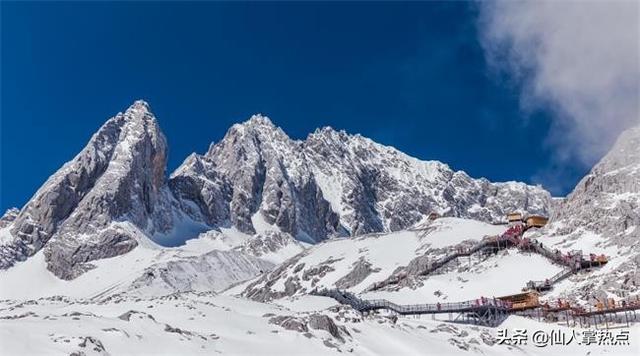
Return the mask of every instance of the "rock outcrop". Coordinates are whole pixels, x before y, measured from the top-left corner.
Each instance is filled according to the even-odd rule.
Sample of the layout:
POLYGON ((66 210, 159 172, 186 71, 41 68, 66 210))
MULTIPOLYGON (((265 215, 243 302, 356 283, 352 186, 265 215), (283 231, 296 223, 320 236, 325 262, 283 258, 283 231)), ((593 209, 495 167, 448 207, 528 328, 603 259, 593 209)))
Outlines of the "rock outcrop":
POLYGON ((201 218, 209 224, 217 224, 228 221, 242 232, 254 235, 262 225, 272 225, 304 241, 317 242, 329 236, 341 233, 338 216, 324 197, 305 158, 301 142, 291 140, 281 129, 277 128, 266 117, 256 116, 243 124, 233 126, 219 143, 212 145, 206 155, 192 155, 172 174, 170 184, 177 197, 194 202, 199 208, 193 219, 201 218))
POLYGON ((60 278, 71 279, 92 267, 88 262, 96 259, 115 256, 129 251, 139 244, 130 230, 112 226, 115 221, 126 221, 146 234, 168 231, 172 226, 172 199, 166 183, 165 174, 167 155, 166 140, 147 104, 138 100, 124 113, 120 113, 106 122, 92 138, 82 151, 47 180, 20 212, 13 223, 11 231, 15 238, 13 243, 0 247, 0 268, 7 268, 17 261, 25 259, 43 249, 49 269, 60 278))
POLYGON ((578 184, 572 193, 563 201, 559 205, 552 217, 552 222, 558 233, 568 233, 580 229, 586 229, 604 235, 612 240, 609 242, 628 246, 640 243, 640 182, 640 125, 624 132, 611 150, 578 184))
POLYGON ((15 208, 9 208, 1 218, 0 216, 0 228, 4 228, 8 226, 13 223, 17 217, 19 213, 19 209, 15 208))
POLYGON ((385 232, 405 229, 424 219, 431 213, 476 219, 490 222, 502 220, 507 212, 515 210, 544 215, 549 213, 551 197, 544 189, 516 182, 492 183, 485 179, 473 179, 461 171, 454 171, 444 164, 436 161, 421 161, 406 155, 393 148, 381 145, 359 135, 351 135, 328 128, 317 130, 305 140, 292 140, 266 117, 254 116, 245 123, 234 125, 220 142, 213 145, 205 155, 192 155, 172 174, 170 184, 177 197, 194 204, 184 204, 192 217, 213 224, 229 221, 241 231, 252 234, 270 224, 302 241, 317 242, 336 235, 360 235, 373 232, 385 232))
POLYGON ((0 268, 8 268, 42 250, 49 269, 60 278, 72 279, 94 266, 90 261, 120 255, 133 249, 143 240, 150 238, 160 244, 170 236, 172 244, 176 235, 179 243, 189 238, 184 232, 197 224, 198 233, 214 227, 234 227, 241 232, 260 237, 260 241, 244 246, 258 254, 270 254, 290 243, 289 238, 315 244, 332 236, 355 236, 373 232, 386 232, 406 229, 423 220, 431 213, 489 221, 501 220, 507 211, 517 210, 547 215, 551 201, 549 194, 541 188, 519 183, 492 183, 484 179, 474 179, 439 162, 418 160, 358 135, 351 135, 328 128, 317 130, 305 140, 293 140, 267 118, 258 114, 242 124, 233 125, 221 141, 212 145, 205 155, 193 154, 166 180, 167 142, 146 102, 137 101, 130 108, 107 121, 78 155, 51 176, 19 212, 11 211, 0 220, 1 225, 11 230, 11 239, 3 238, 0 248, 0 268))
POLYGON ((638 270, 640 266, 640 126, 636 126, 624 132, 607 155, 582 179, 571 194, 565 199, 559 202, 548 226, 542 233, 563 237, 566 245, 581 246, 584 238, 595 246, 617 253, 609 258, 624 259, 617 267, 602 278, 587 278, 581 286, 570 291, 576 297, 592 296, 594 289, 619 294, 637 289, 640 284, 640 274, 638 270))

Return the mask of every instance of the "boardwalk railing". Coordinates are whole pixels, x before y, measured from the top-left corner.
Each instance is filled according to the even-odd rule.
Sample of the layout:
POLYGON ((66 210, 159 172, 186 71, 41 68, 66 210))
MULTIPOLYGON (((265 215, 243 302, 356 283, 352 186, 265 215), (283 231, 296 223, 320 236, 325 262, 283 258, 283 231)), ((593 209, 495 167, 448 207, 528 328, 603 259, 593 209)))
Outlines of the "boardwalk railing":
POLYGON ((336 289, 324 289, 310 292, 312 295, 325 296, 330 297, 342 304, 349 305, 360 312, 364 312, 383 309, 390 310, 402 315, 423 314, 431 314, 461 312, 470 312, 488 309, 508 310, 512 307, 510 303, 498 299, 484 298, 480 298, 475 300, 452 303, 442 303, 420 304, 400 305, 384 299, 363 300, 349 292, 336 289))
POLYGON ((562 312, 566 314, 567 326, 571 317, 581 325, 589 325, 603 321, 607 323, 606 315, 619 315, 616 313, 624 313, 624 317, 627 324, 636 320, 636 310, 640 309, 640 296, 618 301, 609 300, 605 303, 600 302, 595 308, 584 308, 571 305, 567 302, 536 304, 531 309, 523 310, 515 305, 498 299, 481 298, 476 300, 453 303, 420 304, 400 305, 383 299, 363 300, 349 292, 335 289, 312 290, 311 295, 325 296, 330 297, 342 304, 349 305, 361 313, 384 309, 394 312, 400 315, 418 315, 422 314, 457 313, 462 317, 461 321, 458 316, 454 321, 463 322, 468 322, 490 326, 497 326, 510 313, 526 313, 527 317, 537 315, 539 319, 542 314, 562 312), (604 319, 600 320, 598 316, 604 315, 604 319))
MULTIPOLYGON (((522 250, 531 251, 539 254, 565 267, 560 273, 544 281, 532 281, 528 282, 525 288, 534 289, 540 291, 545 291, 551 289, 553 284, 571 275, 579 270, 604 265, 607 261, 606 257, 602 255, 597 257, 594 253, 588 256, 583 256, 581 251, 572 253, 564 254, 557 250, 552 250, 536 240, 528 238, 523 238, 524 230, 524 226, 520 224, 509 227, 503 234, 496 236, 487 236, 469 248, 456 248, 454 252, 427 263, 425 267, 417 274, 425 276, 432 273, 453 260, 461 257, 470 256, 480 251, 488 249, 497 250, 505 249, 511 247, 517 247, 522 250)), ((367 290, 376 290, 388 285, 392 285, 398 283, 407 276, 406 272, 402 271, 391 276, 387 280, 372 284, 367 290)))

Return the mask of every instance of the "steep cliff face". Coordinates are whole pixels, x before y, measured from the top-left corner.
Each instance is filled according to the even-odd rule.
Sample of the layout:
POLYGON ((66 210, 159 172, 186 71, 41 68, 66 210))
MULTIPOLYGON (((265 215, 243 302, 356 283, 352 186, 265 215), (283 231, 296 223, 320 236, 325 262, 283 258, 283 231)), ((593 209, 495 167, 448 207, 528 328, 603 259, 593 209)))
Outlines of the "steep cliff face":
POLYGON ((137 241, 127 230, 113 227, 112 222, 127 221, 148 234, 165 231, 172 227, 171 195, 166 185, 165 176, 167 147, 165 138, 146 102, 138 101, 126 111, 108 120, 91 139, 85 148, 74 158, 47 180, 20 212, 13 223, 11 233, 15 238, 12 244, 2 246, 0 263, 5 268, 43 249, 50 270, 58 276, 65 279, 73 278, 91 266, 87 262, 101 258, 110 257, 127 252, 137 245, 137 241))
POLYGON ((549 194, 541 188, 513 182, 503 183, 492 183, 485 179, 472 179, 465 172, 454 171, 444 164, 436 161, 421 161, 406 155, 393 148, 381 145, 359 135, 351 135, 328 128, 317 130, 304 141, 290 139, 281 129, 274 126, 269 119, 261 116, 254 116, 250 121, 232 127, 220 142, 212 146, 205 155, 191 155, 172 176, 170 184, 177 197, 196 203, 185 205, 195 219, 199 218, 213 225, 226 221, 244 232, 253 233, 265 223, 306 241, 317 242, 333 235, 359 235, 373 232, 396 231, 410 227, 431 213, 489 221, 500 221, 508 211, 519 210, 537 214, 547 214, 551 200, 549 194))
POLYGON ((220 224, 229 223, 245 233, 253 234, 266 227, 272 226, 307 242, 317 242, 329 236, 341 233, 337 215, 324 197, 305 158, 301 142, 292 140, 280 129, 274 126, 268 118, 255 116, 243 124, 233 126, 219 143, 212 145, 205 155, 192 155, 171 175, 170 185, 178 198, 192 201, 199 209, 187 210, 196 220, 201 213, 201 218, 209 224, 220 224))
POLYGON ((640 275, 637 271, 640 263, 640 126, 636 126, 624 132, 607 155, 582 179, 571 194, 557 206, 548 227, 544 232, 558 239, 566 246, 574 246, 580 248, 593 246, 608 251, 613 264, 604 270, 602 276, 590 279, 571 292, 587 296, 594 290, 600 290, 618 294, 637 289, 640 284, 640 275))
POLYGON ((586 229, 606 235, 610 238, 612 243, 625 244, 625 239, 629 243, 638 243, 637 239, 640 235, 640 231, 637 227, 640 223, 640 125, 624 132, 611 150, 579 183, 571 194, 561 203, 553 216, 554 225, 558 227, 558 233, 569 232, 576 229, 586 229))
POLYGON ((130 108, 107 121, 77 156, 52 175, 19 212, 11 211, 1 221, 0 268, 6 268, 42 250, 50 270, 61 278, 71 279, 93 267, 91 261, 127 253, 148 237, 163 245, 163 237, 179 244, 190 238, 185 232, 232 227, 241 233, 276 240, 262 242, 266 246, 280 246, 291 237, 313 244, 333 236, 355 236, 373 232, 385 232, 405 229, 424 219, 431 213, 489 221, 501 220, 507 211, 518 210, 546 215, 550 204, 550 195, 541 188, 518 183, 492 183, 484 179, 472 179, 465 172, 451 170, 446 164, 433 161, 421 161, 358 135, 351 135, 328 128, 316 130, 305 140, 293 140, 267 118, 257 115, 243 123, 232 126, 221 141, 215 144, 203 155, 191 154, 167 181, 165 173, 167 158, 167 142, 146 102, 137 101, 130 108))
POLYGON ((381 145, 359 135, 351 135, 328 128, 324 128, 312 133, 304 143, 305 153, 316 177, 335 211, 340 212, 341 221, 353 235, 384 231, 395 231, 408 228, 423 219, 432 212, 447 216, 471 218, 487 222, 501 221, 508 211, 518 210, 535 214, 548 214, 550 195, 542 188, 514 182, 492 183, 485 179, 473 179, 462 171, 455 171, 445 164, 437 161, 422 161, 409 156, 391 147, 381 145))

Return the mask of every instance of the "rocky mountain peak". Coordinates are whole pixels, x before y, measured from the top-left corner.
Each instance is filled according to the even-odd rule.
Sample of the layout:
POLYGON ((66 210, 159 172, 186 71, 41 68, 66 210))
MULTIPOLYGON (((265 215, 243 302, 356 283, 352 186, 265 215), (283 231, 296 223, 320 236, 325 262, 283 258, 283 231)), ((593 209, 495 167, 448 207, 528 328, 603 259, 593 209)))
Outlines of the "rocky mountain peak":
POLYGON ((255 114, 248 120, 244 122, 233 125, 227 133, 225 137, 229 135, 234 136, 238 135, 243 136, 254 137, 258 136, 263 138, 272 137, 284 138, 289 139, 289 138, 283 130, 275 125, 268 117, 261 114, 255 114))
POLYGON ((547 214, 551 199, 548 193, 542 189, 521 184, 494 184, 484 179, 472 179, 466 173, 453 171, 445 164, 435 161, 423 161, 409 156, 392 147, 382 145, 360 135, 353 135, 327 127, 315 131, 303 141, 291 140, 283 131, 261 117, 254 117, 245 123, 234 125, 221 141, 212 146, 204 157, 191 157, 171 176, 175 194, 193 200, 207 216, 216 216, 210 222, 228 218, 231 224, 248 233, 255 233, 257 225, 273 225, 280 230, 314 243, 335 234, 359 235, 372 232, 393 231, 410 227, 432 212, 489 221, 501 220, 506 212, 515 209, 532 213, 547 214), (214 197, 227 197, 228 202, 219 206, 219 199, 213 204, 214 197))
POLYGON ((308 138, 309 137, 335 137, 346 138, 349 136, 345 130, 337 130, 330 126, 325 126, 321 128, 317 128, 313 133, 309 134, 308 138))
POLYGON ((630 227, 640 224, 640 216, 638 212, 640 208, 640 125, 630 128, 622 133, 612 148, 592 169, 578 184, 574 190, 560 205, 553 217, 553 222, 562 222, 562 224, 552 224, 552 226, 563 226, 562 231, 567 231, 578 226, 600 233, 604 231, 614 236, 626 232, 633 233, 640 236, 640 230, 626 231, 630 227))
POLYGON ((329 126, 324 127, 316 130, 312 133, 308 135, 306 140, 304 141, 304 145, 308 147, 331 146, 342 149, 343 150, 347 148, 350 140, 353 140, 353 136, 348 134, 345 130, 337 130, 329 126))
POLYGON ((270 119, 270 118, 259 113, 251 116, 250 119, 241 124, 240 125, 252 127, 260 127, 272 129, 277 129, 277 128, 270 119))
POLYGON ((579 248, 592 245, 601 249, 606 249, 613 258, 625 261, 617 264, 605 275, 592 282, 575 289, 570 292, 577 295, 590 295, 594 289, 614 293, 636 289, 640 282, 640 207, 640 126, 635 126, 623 132, 611 149, 578 184, 567 198, 558 202, 550 221, 543 234, 562 239, 565 246, 575 246, 579 248))
POLYGON ((48 179, 10 225, 14 243, 0 246, 0 267, 5 268, 43 249, 49 269, 61 278, 71 279, 92 267, 91 261, 126 253, 135 247, 144 236, 158 239, 173 234, 186 215, 201 226, 231 226, 246 234, 285 234, 306 242, 315 243, 330 237, 402 230, 410 227, 432 213, 490 221, 500 220, 506 212, 516 209, 529 213, 547 214, 551 196, 542 189, 525 185, 491 183, 485 179, 474 179, 439 162, 418 160, 390 147, 379 144, 367 138, 326 127, 311 133, 305 141, 293 140, 265 116, 255 115, 245 122, 231 126, 222 140, 212 145, 205 155, 193 154, 166 180, 167 143, 148 104, 138 100, 125 111, 108 120, 79 154, 48 179))
POLYGON ((603 158, 601 162, 594 167, 593 173, 604 172, 611 174, 640 174, 640 124, 628 129, 622 133, 609 153, 603 158))
POLYGON ((219 156, 221 151, 225 151, 234 150, 235 146, 242 147, 242 153, 253 152, 258 156, 263 150, 276 149, 281 149, 283 145, 295 146, 296 142, 290 139, 288 135, 280 128, 274 125, 269 118, 260 114, 256 114, 245 122, 232 125, 225 135, 222 140, 214 144, 212 143, 208 151, 205 155, 210 158, 219 156))
POLYGON ((134 102, 126 111, 126 113, 130 115, 132 117, 143 117, 148 116, 153 117, 150 106, 147 102, 141 99, 135 101, 134 102))
POLYGON ((72 278, 91 266, 85 263, 98 258, 108 257, 128 251, 137 245, 137 240, 129 233, 114 227, 114 223, 126 221, 142 231, 152 234, 168 230, 172 227, 171 197, 166 185, 165 175, 167 156, 166 140, 147 104, 143 101, 137 101, 123 113, 117 114, 103 125, 80 153, 51 176, 19 213, 12 226, 12 235, 16 237, 14 244, 1 247, 0 264, 5 267, 34 254, 44 248, 49 269, 62 278, 72 278))

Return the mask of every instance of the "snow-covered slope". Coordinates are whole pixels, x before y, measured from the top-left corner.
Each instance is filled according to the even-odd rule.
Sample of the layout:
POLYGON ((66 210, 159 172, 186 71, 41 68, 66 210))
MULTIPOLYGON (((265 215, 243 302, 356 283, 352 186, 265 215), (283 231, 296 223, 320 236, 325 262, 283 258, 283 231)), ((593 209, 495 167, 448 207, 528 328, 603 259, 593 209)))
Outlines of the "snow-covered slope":
POLYGON ((640 285, 640 275, 638 271, 640 264, 640 126, 636 126, 624 132, 608 154, 579 183, 572 193, 560 203, 552 216, 550 223, 539 235, 551 245, 566 249, 582 250, 586 252, 597 250, 604 252, 610 257, 610 264, 591 277, 585 278, 577 285, 565 288, 559 288, 556 292, 588 300, 613 295, 620 297, 637 293, 640 285))
MULTIPOLYGON (((208 233, 182 247, 168 248, 155 245, 148 241, 127 254, 94 262, 98 266, 71 281, 60 280, 47 270, 42 252, 0 274, 0 354, 42 354, 83 352, 88 355, 125 354, 299 354, 300 350, 309 355, 343 354, 368 355, 421 355, 426 348, 439 354, 550 355, 611 354, 611 346, 581 345, 537 347, 530 343, 516 347, 497 343, 495 328, 448 323, 446 315, 418 318, 397 318, 383 313, 364 317, 349 307, 338 305, 333 299, 306 295, 302 290, 272 296, 272 302, 258 302, 236 295, 239 291, 251 292, 265 285, 241 285, 217 295, 210 291, 224 288, 218 284, 236 273, 243 273, 252 259, 235 255, 248 237, 238 232, 223 231, 208 233), (179 292, 186 289, 194 289, 202 292, 179 292), (217 267, 227 260, 228 266, 217 267)), ((355 291, 362 291, 369 283, 385 278, 394 270, 420 254, 443 250, 468 240, 476 241, 484 236, 502 232, 506 228, 476 221, 454 218, 443 218, 405 231, 323 242, 285 262, 283 272, 256 279, 260 284, 276 275, 276 282, 267 287, 272 294, 287 289, 287 280, 299 278, 302 287, 341 285, 355 291), (364 273, 356 272, 360 260, 369 264, 364 273)), ((463 261, 423 280, 423 285, 394 291, 364 292, 366 298, 385 298, 400 303, 455 301, 517 292, 529 278, 543 278, 556 272, 558 267, 536 255, 524 255, 511 249, 482 260, 473 260, 470 267, 463 261)), ((562 332, 568 335, 585 331, 511 315, 500 327, 510 330, 525 328, 531 333, 536 330, 562 332)), ((637 344, 615 346, 615 355, 637 355, 637 344)), ((632 326, 631 340, 640 336, 638 326, 632 326)))
MULTIPOLYGON (((138 241, 138 247, 128 253, 110 258, 94 261, 95 267, 72 280, 61 280, 49 270, 43 250, 25 261, 17 262, 15 266, 7 270, 0 271, 0 299, 23 299, 38 298, 57 295, 76 298, 95 299, 107 298, 114 295, 127 294, 142 296, 161 296, 183 291, 209 291, 218 292, 238 283, 251 279, 274 267, 274 263, 254 256, 237 248, 221 247, 219 242, 209 236, 202 236, 185 246, 170 248, 157 245, 129 223, 118 223, 118 228, 126 231, 138 241)), ((219 232, 217 238, 225 240, 225 234, 219 232)), ((237 243, 242 247, 242 240, 237 243)))
POLYGON ((155 263, 145 269, 142 275, 136 279, 126 291, 130 293, 141 293, 151 295, 160 295, 167 294, 167 291, 195 291, 199 292, 210 291, 221 291, 236 283, 244 281, 273 268, 273 264, 237 251, 222 251, 215 250, 198 256, 192 256, 180 258, 173 258, 166 262, 155 263))
MULTIPOLYGON (((351 290, 358 293, 364 291, 372 284, 386 279, 400 267, 405 266, 412 260, 418 256, 429 254, 434 257, 451 247, 465 241, 476 241, 487 235, 496 235, 504 231, 504 226, 486 224, 478 221, 455 218, 440 218, 429 225, 418 228, 385 234, 372 234, 354 238, 337 239, 317 245, 288 260, 269 273, 261 277, 246 287, 242 294, 255 300, 266 301, 309 292, 316 288, 339 288, 351 290)), ((526 281, 520 281, 518 289, 522 287, 526 281)))
MULTIPOLYGON (((561 272, 565 268, 540 255, 512 248, 488 255, 481 253, 455 259, 431 273, 424 275, 422 266, 439 258, 470 247, 486 236, 494 236, 503 233, 507 227, 492 225, 476 221, 456 218, 442 218, 432 222, 419 224, 408 230, 385 234, 372 234, 350 239, 337 239, 317 245, 281 264, 272 271, 227 292, 240 295, 259 301, 278 301, 291 297, 310 293, 314 290, 338 288, 350 291, 365 299, 384 299, 401 304, 448 302, 459 302, 483 297, 497 297, 520 293, 529 281, 543 281, 561 272), (401 274, 403 278, 397 283, 387 283, 401 274)), ((535 237, 544 244, 565 254, 574 250, 579 246, 584 254, 609 255, 610 263, 597 269, 581 271, 555 285, 552 291, 543 296, 543 300, 554 300, 559 296, 583 305, 594 305, 596 297, 610 296, 604 291, 590 287, 615 283, 620 277, 619 270, 629 262, 616 246, 602 244, 596 235, 583 235, 581 239, 570 242, 559 236, 546 236, 543 231, 530 230, 525 236, 535 237)), ((616 298, 635 296, 640 292, 637 287, 629 287, 622 295, 619 289, 616 298)))
POLYGON ((495 329, 483 327, 448 323, 427 317, 397 319, 382 315, 364 317, 347 308, 336 306, 324 297, 305 297, 290 301, 287 307, 204 293, 184 293, 156 298, 121 297, 95 302, 79 299, 55 297, 35 300, 2 302, 0 310, 0 355, 72 354, 101 355, 157 354, 170 355, 220 354, 225 355, 339 355, 343 354, 364 355, 420 355, 426 352, 438 355, 471 354, 482 355, 636 355, 639 347, 633 342, 640 334, 640 328, 632 326, 629 345, 579 345, 581 329, 572 329, 556 324, 550 324, 515 316, 509 317, 502 326, 512 332, 516 329, 539 330, 578 336, 571 344, 537 347, 530 341, 523 345, 512 346, 498 343, 495 329))

